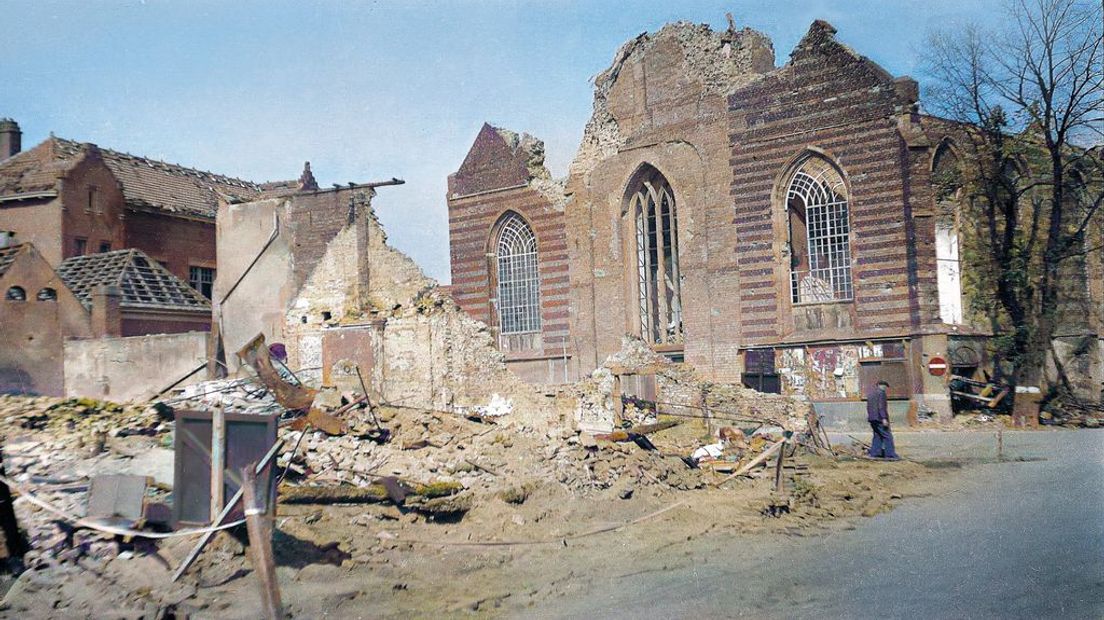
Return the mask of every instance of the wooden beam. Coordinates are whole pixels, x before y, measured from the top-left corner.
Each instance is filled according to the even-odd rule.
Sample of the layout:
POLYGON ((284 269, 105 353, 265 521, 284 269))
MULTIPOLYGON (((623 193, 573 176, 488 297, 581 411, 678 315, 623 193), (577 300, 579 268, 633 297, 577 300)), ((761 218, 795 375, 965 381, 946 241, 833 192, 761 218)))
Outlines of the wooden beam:
POLYGON ((775 467, 774 478, 774 487, 776 493, 782 493, 784 489, 783 484, 783 463, 785 452, 784 448, 778 451, 778 455, 775 467))
POLYGON ((275 565, 271 542, 272 532, 265 516, 266 510, 262 500, 257 491, 257 480, 254 468, 246 467, 242 469, 245 515, 249 541, 248 549, 251 563, 259 581, 263 616, 268 620, 280 620, 283 616, 279 588, 275 570, 275 565))
POLYGON ((762 453, 737 471, 718 482, 715 486, 720 486, 729 480, 746 474, 753 468, 763 463, 768 459, 786 443, 786 439, 782 439, 768 448, 762 453))
POLYGON ((210 487, 210 501, 209 518, 212 519, 222 511, 224 498, 225 440, 225 417, 223 408, 220 406, 213 409, 211 422, 210 487))

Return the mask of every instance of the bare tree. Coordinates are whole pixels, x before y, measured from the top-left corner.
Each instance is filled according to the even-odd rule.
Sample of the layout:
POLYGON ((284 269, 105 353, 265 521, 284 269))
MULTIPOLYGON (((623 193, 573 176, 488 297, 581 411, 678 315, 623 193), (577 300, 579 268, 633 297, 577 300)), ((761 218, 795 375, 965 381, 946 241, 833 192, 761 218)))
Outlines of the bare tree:
MULTIPOLYGON (((1012 383, 1041 381, 1056 330, 1067 262, 1100 249, 1092 247, 1093 227, 1099 224, 1104 198, 1100 150, 1089 148, 1104 138, 1104 69, 1102 65, 1104 18, 1099 0, 1011 0, 1000 29, 987 29, 975 24, 934 32, 929 38, 928 72, 934 82, 929 88, 934 112, 953 122, 957 143, 963 152, 964 208, 977 224, 976 237, 984 251, 976 252, 971 266, 976 270, 976 291, 994 332, 994 355, 1012 383)), ((1052 356, 1062 382, 1070 387, 1057 355, 1052 356)))

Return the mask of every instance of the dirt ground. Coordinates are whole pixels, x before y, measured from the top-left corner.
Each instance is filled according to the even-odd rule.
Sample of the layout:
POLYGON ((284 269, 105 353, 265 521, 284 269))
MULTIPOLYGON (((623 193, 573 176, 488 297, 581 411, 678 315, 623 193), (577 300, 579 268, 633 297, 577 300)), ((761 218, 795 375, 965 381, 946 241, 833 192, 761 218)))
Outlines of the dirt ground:
MULTIPOLYGON (((529 606, 583 593, 598 574, 632 576, 659 571, 686 561, 681 547, 704 538, 761 534, 816 536, 831 528, 853 528, 856 520, 886 511, 907 497, 929 493, 952 479, 961 465, 953 460, 882 462, 845 456, 835 459, 798 452, 785 469, 785 493, 773 493, 773 470, 713 487, 724 475, 691 471, 675 456, 707 435, 704 427, 693 421, 652 436, 658 450, 646 453, 631 442, 582 447, 571 440, 550 443, 549 438, 519 431, 502 440, 494 431, 479 436, 488 446, 468 448, 486 470, 467 469, 466 492, 474 496, 466 513, 433 515, 384 503, 337 505, 279 505, 274 545, 284 609, 294 618, 364 618, 523 614, 529 606)), ((123 553, 102 563, 77 562, 43 567, 17 582, 4 599, 1 618, 73 617, 118 618, 258 618, 259 598, 257 583, 246 556, 243 531, 236 537, 221 534, 179 584, 169 583, 170 572, 193 545, 192 538, 162 545, 154 552, 123 553)), ((463 445, 455 446, 419 456, 422 463, 439 463, 442 470, 463 445)))

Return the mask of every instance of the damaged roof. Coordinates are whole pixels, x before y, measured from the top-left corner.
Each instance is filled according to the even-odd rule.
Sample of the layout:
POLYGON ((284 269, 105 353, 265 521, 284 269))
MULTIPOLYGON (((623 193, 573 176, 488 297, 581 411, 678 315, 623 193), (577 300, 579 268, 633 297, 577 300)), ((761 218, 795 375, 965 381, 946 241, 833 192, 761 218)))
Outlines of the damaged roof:
POLYGON ((259 196, 263 189, 257 183, 102 148, 92 144, 51 137, 36 147, 0 162, 0 194, 26 194, 56 189, 58 180, 87 155, 98 155, 118 180, 128 208, 151 209, 174 214, 209 219, 215 218, 220 193, 231 200, 250 200, 259 196))
POLYGON ((75 257, 64 260, 57 269, 59 275, 86 308, 91 306, 93 293, 99 285, 115 285, 122 293, 121 307, 126 309, 179 310, 210 313, 210 302, 197 291, 136 248, 75 257))
POLYGON ((21 244, 0 248, 0 276, 3 276, 14 262, 17 256, 24 247, 25 244, 21 244))

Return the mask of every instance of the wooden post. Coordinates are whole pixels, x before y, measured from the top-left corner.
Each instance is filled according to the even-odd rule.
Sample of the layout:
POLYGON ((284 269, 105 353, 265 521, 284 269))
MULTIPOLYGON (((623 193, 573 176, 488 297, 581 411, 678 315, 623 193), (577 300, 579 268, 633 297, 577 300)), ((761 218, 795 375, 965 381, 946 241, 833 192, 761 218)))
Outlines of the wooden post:
POLYGON ((782 493, 784 489, 783 482, 783 463, 785 451, 785 447, 783 444, 782 449, 778 450, 778 455, 775 466, 774 487, 776 493, 782 493))
POLYGON ((997 456, 998 462, 1003 462, 1003 428, 998 426, 997 435, 997 456))
POLYGON ((712 413, 708 405, 707 391, 703 388, 699 395, 699 407, 702 412, 707 433, 712 437, 714 432, 713 418, 712 413))
POLYGON ((613 375, 613 382, 611 396, 613 401, 614 425, 615 427, 619 426, 623 419, 624 413, 624 404, 622 400, 621 381, 621 376, 615 372, 613 375))
POLYGON ((212 521, 222 510, 224 502, 225 437, 225 418, 223 408, 219 406, 212 411, 210 466, 211 464, 210 481, 210 511, 209 516, 212 521))
POLYGON ((256 487, 257 483, 255 467, 249 466, 242 469, 244 500, 244 509, 249 540, 249 549, 250 561, 259 580, 263 615, 265 619, 272 620, 283 618, 278 583, 276 578, 275 565, 271 544, 272 532, 265 517, 266 509, 256 487))

